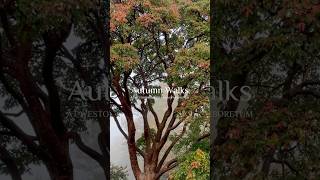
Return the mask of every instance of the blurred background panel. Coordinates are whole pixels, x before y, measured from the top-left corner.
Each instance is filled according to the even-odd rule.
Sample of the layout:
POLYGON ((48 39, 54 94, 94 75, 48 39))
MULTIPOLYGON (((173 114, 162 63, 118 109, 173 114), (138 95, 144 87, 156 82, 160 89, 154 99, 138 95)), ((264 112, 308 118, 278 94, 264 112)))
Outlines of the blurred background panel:
POLYGON ((2 0, 0 4, 0 90, 1 94, 0 107, 0 179, 29 180, 71 180, 110 179, 109 164, 109 153, 108 88, 108 55, 109 49, 107 16, 109 12, 109 4, 103 1, 66 1, 62 0, 54 1, 2 0))

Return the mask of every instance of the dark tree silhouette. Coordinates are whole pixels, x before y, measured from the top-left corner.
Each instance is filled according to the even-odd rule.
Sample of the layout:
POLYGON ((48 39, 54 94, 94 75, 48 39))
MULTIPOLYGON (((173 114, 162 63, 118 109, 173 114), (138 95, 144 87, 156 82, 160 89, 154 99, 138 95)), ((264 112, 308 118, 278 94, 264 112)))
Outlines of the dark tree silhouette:
POLYGON ((70 143, 74 143, 88 156, 98 162, 105 174, 105 179, 110 179, 109 166, 109 122, 107 116, 79 117, 71 112, 99 111, 108 112, 108 98, 92 101, 75 98, 68 99, 71 92, 70 90, 76 82, 80 82, 92 88, 92 96, 97 96, 97 87, 103 85, 108 86, 107 81, 109 45, 107 27, 108 3, 101 1, 49 1, 43 0, 35 2, 10 0, 1 2, 0 7, 1 30, 0 35, 1 42, 0 47, 0 75, 2 99, 4 104, 0 114, 1 141, 0 158, 5 166, 4 170, 12 175, 12 179, 21 179, 21 176, 31 163, 44 163, 52 180, 73 180, 73 165, 69 154, 70 143), (82 141, 80 133, 86 130, 86 121, 97 121, 100 127, 97 141, 99 145, 99 150, 95 150, 87 145, 82 141), (70 48, 65 43, 69 37, 77 46, 70 48), (26 129, 29 123, 32 128, 31 132, 26 129), (11 146, 18 143, 17 147, 11 146))
MULTIPOLYGON (((212 12, 212 48, 214 52, 212 56, 212 84, 216 85, 218 80, 229 80, 231 89, 238 86, 233 92, 236 98, 241 98, 240 86, 250 86, 253 97, 242 111, 252 112, 254 116, 237 118, 229 117, 212 118, 212 136, 211 179, 227 178, 248 179, 311 179, 318 177, 320 165, 314 160, 319 158, 319 119, 319 92, 320 78, 319 73, 320 69, 318 47, 319 43, 319 3, 312 1, 285 1, 281 0, 271 1, 251 1, 214 1, 212 12)), ((237 111, 245 104, 231 99, 218 109, 220 111, 237 111)))

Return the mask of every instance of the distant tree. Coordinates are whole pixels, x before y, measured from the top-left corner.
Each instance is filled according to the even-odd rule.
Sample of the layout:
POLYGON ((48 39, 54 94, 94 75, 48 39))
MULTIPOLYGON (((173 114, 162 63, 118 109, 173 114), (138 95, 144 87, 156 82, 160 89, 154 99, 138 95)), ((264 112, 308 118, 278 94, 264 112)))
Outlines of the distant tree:
POLYGON ((128 178, 127 179, 128 174, 127 173, 126 168, 121 167, 117 166, 111 166, 110 173, 111 175, 110 176, 111 180, 127 180, 128 178))

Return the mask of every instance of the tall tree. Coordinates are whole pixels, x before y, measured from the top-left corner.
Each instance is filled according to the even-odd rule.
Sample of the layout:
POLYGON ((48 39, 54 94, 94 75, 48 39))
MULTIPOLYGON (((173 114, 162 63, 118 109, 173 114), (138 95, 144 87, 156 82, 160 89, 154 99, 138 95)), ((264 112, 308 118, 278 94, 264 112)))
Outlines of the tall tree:
POLYGON ((131 167, 136 179, 141 180, 159 179, 163 175, 178 166, 179 160, 171 154, 172 149, 185 134, 193 117, 200 113, 204 106, 208 104, 205 88, 208 84, 207 74, 209 66, 208 24, 209 0, 192 1, 148 0, 129 0, 127 1, 112 1, 111 10, 111 22, 110 26, 112 43, 111 50, 112 78, 112 114, 121 132, 127 140, 131 167), (172 91, 165 94, 166 102, 165 112, 163 116, 154 107, 158 94, 148 92, 142 93, 136 93, 137 90, 156 88, 161 88, 161 82, 171 89, 183 88, 189 91, 188 93, 182 92, 176 93, 172 91), (135 111, 140 114, 143 131, 142 137, 137 137, 136 128, 140 118, 134 116, 135 111), (121 112, 126 118, 127 132, 118 118, 121 112), (139 157, 142 158, 143 165, 139 167, 139 157))

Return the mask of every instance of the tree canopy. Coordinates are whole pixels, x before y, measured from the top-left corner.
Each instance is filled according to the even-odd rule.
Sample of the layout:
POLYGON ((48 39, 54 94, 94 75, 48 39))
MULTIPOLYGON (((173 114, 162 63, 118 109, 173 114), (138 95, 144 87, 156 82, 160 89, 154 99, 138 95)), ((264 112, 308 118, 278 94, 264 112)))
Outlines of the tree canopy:
POLYGON ((206 150, 188 147, 195 144, 198 140, 192 141, 188 136, 202 136, 208 132, 209 119, 205 110, 209 104, 207 87, 209 82, 209 0, 186 1, 174 0, 137 0, 119 1, 113 0, 111 6, 111 20, 110 27, 111 33, 112 85, 112 99, 113 117, 127 141, 131 166, 133 172, 136 179, 158 179, 165 175, 171 175, 179 179, 184 175, 174 175, 176 171, 185 171, 179 167, 184 167, 191 163, 207 162, 201 165, 203 169, 195 178, 199 177, 202 172, 208 173, 208 154, 202 152, 206 150), (180 88, 188 90, 188 95, 184 92, 176 94, 172 92, 155 95, 148 93, 135 93, 134 89, 162 88, 167 85, 171 90, 180 88), (193 160, 186 157, 181 153, 179 157, 172 153, 175 147, 179 145, 186 147, 186 153, 204 153, 202 158, 193 160), (166 100, 166 107, 162 107, 165 111, 163 115, 159 109, 154 108, 161 98, 166 100), (200 127, 198 132, 189 134, 192 124, 196 122, 200 127), (137 133, 137 123, 143 124, 143 132, 140 138, 137 133), (118 118, 119 113, 124 114, 127 128, 123 128, 123 122, 118 118), (143 166, 138 164, 141 156, 143 166), (180 144, 182 137, 185 142, 180 144), (140 116, 133 116, 137 112, 140 116))

